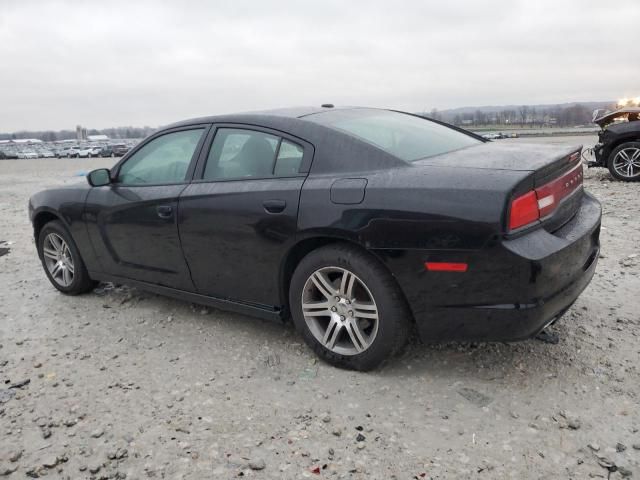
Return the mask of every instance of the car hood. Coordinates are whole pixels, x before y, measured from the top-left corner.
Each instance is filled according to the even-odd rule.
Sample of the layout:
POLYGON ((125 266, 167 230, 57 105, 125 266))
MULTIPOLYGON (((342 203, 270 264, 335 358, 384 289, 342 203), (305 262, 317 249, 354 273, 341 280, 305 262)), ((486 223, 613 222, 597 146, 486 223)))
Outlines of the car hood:
POLYGON ((483 169, 521 171, 536 171, 544 168, 576 152, 580 152, 581 145, 570 147, 537 144, 494 142, 488 142, 483 144, 458 150, 448 153, 413 162, 414 165, 433 166, 442 166, 469 169, 483 169))
POLYGON ((608 124, 612 122, 617 118, 627 115, 630 113, 640 113, 640 107, 625 107, 605 114, 599 117, 594 119, 593 122, 604 128, 608 124))

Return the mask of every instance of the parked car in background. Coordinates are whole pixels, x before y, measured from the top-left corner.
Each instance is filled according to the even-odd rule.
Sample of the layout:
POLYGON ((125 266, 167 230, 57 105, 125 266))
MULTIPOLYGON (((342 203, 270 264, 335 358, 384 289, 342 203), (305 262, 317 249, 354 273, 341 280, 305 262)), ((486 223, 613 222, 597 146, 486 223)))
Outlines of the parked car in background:
POLYGON ((599 110, 594 111, 594 122, 601 127, 599 134, 599 141, 594 147, 595 161, 588 164, 590 166, 603 167, 608 168, 611 174, 615 179, 625 181, 640 181, 640 107, 625 107, 612 112, 606 112, 599 110))
POLYGON ((99 280, 130 284, 164 294, 276 320, 292 319, 310 348, 333 365, 363 370, 371 369, 401 350, 415 328, 425 341, 470 340, 519 340, 532 337, 563 315, 591 280, 599 257, 600 203, 583 189, 581 146, 567 147, 489 142, 470 132, 410 114, 367 108, 306 108, 200 118, 170 125, 144 140, 112 168, 91 171, 87 184, 45 190, 30 197, 29 214, 43 271, 55 288, 68 295, 91 291, 99 280))
POLYGON ((112 145, 107 145, 102 148, 100 152, 100 157, 119 157, 125 155, 131 148, 125 144, 114 144, 112 145))
POLYGON ((39 157, 42 158, 54 158, 55 156, 53 152, 49 150, 42 150, 38 152, 39 157))
POLYGON ((73 158, 78 157, 79 147, 74 146, 72 147, 67 147, 58 152, 58 158, 73 158))
POLYGON ((15 150, 11 149, 6 149, 2 151, 2 154, 5 156, 2 158, 7 159, 17 159, 18 157, 17 153, 15 150))
POLYGON ((34 151, 28 150, 24 150, 19 152, 18 153, 18 158, 23 159, 34 159, 39 157, 39 155, 34 151))
POLYGON ((102 148, 101 146, 89 145, 91 146, 87 146, 81 147, 78 151, 78 157, 83 158, 88 158, 95 157, 99 156, 100 152, 101 152, 102 148))
POLYGON ((488 140, 494 140, 508 138, 502 133, 485 133, 487 134, 483 134, 482 137, 488 140))
POLYGON ((94 156, 93 153, 95 149, 95 146, 83 146, 78 149, 78 155, 76 155, 80 158, 88 158, 94 156))

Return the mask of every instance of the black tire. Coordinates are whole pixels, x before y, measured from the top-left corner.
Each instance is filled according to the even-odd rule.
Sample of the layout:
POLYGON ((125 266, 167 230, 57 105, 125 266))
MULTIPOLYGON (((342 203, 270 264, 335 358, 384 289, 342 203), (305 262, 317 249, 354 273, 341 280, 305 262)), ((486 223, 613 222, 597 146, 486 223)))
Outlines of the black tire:
POLYGON ((311 349, 320 357, 334 366, 363 371, 371 370, 400 352, 406 344, 409 336, 411 320, 411 314, 401 290, 392 276, 374 256, 363 250, 346 244, 331 244, 313 251, 301 260, 292 276, 289 292, 289 304, 293 321, 297 329, 311 349), (343 355, 333 351, 323 345, 314 335, 307 324, 302 309, 302 297, 306 282, 315 271, 327 267, 335 267, 345 269, 356 275, 368 288, 377 307, 378 319, 377 332, 374 339, 364 351, 351 355, 343 355))
POLYGON ((53 286, 63 293, 70 295, 78 295, 92 290, 98 283, 90 278, 80 254, 73 239, 63 224, 58 219, 47 223, 41 230, 38 237, 37 249, 45 273, 53 286), (45 239, 50 233, 54 233, 62 237, 69 247, 74 266, 73 279, 69 286, 64 286, 59 283, 53 278, 46 265, 43 251, 45 239))
MULTIPOLYGON (((609 156, 607 163, 607 166, 612 176, 617 180, 630 182, 633 181, 640 181, 640 167, 634 167, 632 176, 625 176, 618 172, 614 166, 614 161, 618 155, 621 151, 626 150, 634 149, 640 152, 640 142, 627 142, 620 145, 613 150, 609 156)), ((637 163, 640 164, 640 159, 639 157, 637 163)))

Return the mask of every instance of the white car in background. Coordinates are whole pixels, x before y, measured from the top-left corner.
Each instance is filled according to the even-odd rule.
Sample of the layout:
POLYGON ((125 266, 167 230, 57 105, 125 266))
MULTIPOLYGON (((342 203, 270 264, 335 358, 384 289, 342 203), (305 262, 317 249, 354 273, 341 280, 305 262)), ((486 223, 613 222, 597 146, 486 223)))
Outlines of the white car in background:
POLYGON ((77 157, 82 158, 88 158, 92 149, 92 147, 84 146, 78 148, 77 153, 77 157))
POLYGON ((93 146, 90 155, 90 157, 96 157, 100 156, 100 152, 101 152, 103 147, 101 146, 93 146))
POLYGON ((39 156, 36 152, 32 151, 21 151, 19 152, 18 153, 18 158, 21 159, 35 159, 39 157, 39 156))
POLYGON ((101 147, 98 147, 93 145, 91 146, 84 146, 79 148, 77 152, 77 156, 81 158, 85 158, 96 157, 98 156, 100 151, 101 151, 101 147))
POLYGON ((62 157, 70 158, 77 157, 78 155, 79 147, 67 147, 57 152, 57 158, 64 158, 62 157))

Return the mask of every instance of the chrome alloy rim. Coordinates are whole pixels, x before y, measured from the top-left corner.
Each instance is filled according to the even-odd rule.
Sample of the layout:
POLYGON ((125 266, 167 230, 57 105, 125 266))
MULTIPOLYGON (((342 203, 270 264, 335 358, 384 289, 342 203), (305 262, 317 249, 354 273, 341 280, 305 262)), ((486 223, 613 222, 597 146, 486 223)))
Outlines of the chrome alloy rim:
POLYGON ((377 306, 371 292, 363 281, 347 269, 336 267, 325 267, 315 271, 306 281, 302 294, 302 309, 306 324, 316 339, 327 349, 340 355, 357 355, 368 349, 374 341, 378 330, 379 320, 377 306))
POLYGON ((634 178, 640 176, 640 148, 630 147, 619 151, 616 155, 613 161, 613 167, 618 174, 626 178, 634 178))
POLYGON ((61 286, 66 287, 70 286, 73 281, 74 275, 74 265, 71 253, 67 243, 61 236, 55 233, 50 233, 45 238, 43 246, 43 254, 46 267, 54 281, 61 286))

